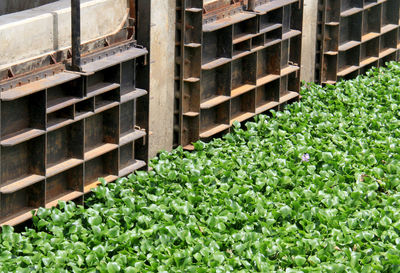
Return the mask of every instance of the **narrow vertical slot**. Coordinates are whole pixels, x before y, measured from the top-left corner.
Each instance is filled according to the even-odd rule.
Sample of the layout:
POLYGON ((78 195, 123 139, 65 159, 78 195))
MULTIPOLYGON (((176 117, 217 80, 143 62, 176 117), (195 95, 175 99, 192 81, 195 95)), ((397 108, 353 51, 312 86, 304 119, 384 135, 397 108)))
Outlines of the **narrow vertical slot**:
POLYGON ((283 13, 283 8, 279 8, 268 12, 259 16, 259 21, 260 27, 259 32, 263 33, 266 32, 274 30, 274 29, 282 27, 283 13))
POLYGON ((74 121, 74 105, 67 107, 51 113, 47 114, 47 129, 48 131, 55 130, 61 127, 71 123, 74 121))
POLYGON ((383 58, 388 55, 394 53, 397 49, 398 31, 399 30, 395 29, 380 36, 380 52, 379 57, 382 58, 383 58))
POLYGON ((31 211, 40 207, 44 207, 45 203, 45 184, 44 179, 38 183, 32 185, 9 194, 1 194, 0 201, 0 225, 8 225, 12 226, 20 224, 32 218, 32 215, 31 211))
POLYGON ((339 43, 338 45, 339 39, 339 25, 325 25, 325 30, 324 34, 323 45, 324 53, 333 53, 338 51, 339 43))
POLYGON ((230 101, 225 102, 208 109, 202 109, 200 116, 200 138, 207 138, 227 129, 230 127, 230 101))
POLYGON ((207 70, 203 71, 202 75, 200 97, 201 105, 199 106, 203 109, 212 107, 229 99, 231 87, 231 63, 228 63, 224 65, 211 70, 207 70))
POLYGON ((379 37, 377 37, 361 44, 361 47, 360 66, 364 66, 376 61, 379 57, 379 37))
POLYGON ((47 113, 51 113, 72 105, 79 101, 83 96, 83 85, 82 78, 78 78, 78 79, 59 85, 47 89, 47 113))
POLYGON ((322 66, 322 73, 321 82, 324 83, 334 84, 337 80, 338 64, 338 56, 337 54, 333 55, 329 55, 325 54, 323 55, 322 66))
POLYGON ((270 46, 280 42, 282 37, 282 28, 280 27, 276 29, 269 32, 265 33, 265 46, 270 46))
POLYGON ((336 0, 326 0, 325 11, 325 24, 336 22, 338 23, 340 19, 340 1, 336 0))
POLYGON ((134 100, 121 104, 120 109, 120 138, 122 138, 134 132, 135 130, 135 108, 136 110, 135 100, 134 100))
POLYGON ((279 99, 279 103, 285 103, 290 101, 296 98, 298 98, 299 94, 299 92, 298 94, 300 84, 299 77, 297 77, 296 73, 291 73, 281 78, 280 87, 279 99))
POLYGON ((200 108, 200 82, 193 82, 195 83, 187 82, 189 83, 184 83, 183 87, 182 102, 182 114, 189 117, 192 116, 196 116, 199 114, 200 108))
POLYGON ((125 103, 121 104, 120 109, 120 132, 119 145, 125 145, 126 143, 134 141, 138 139, 146 136, 146 131, 139 128, 136 123, 136 113, 137 107, 136 100, 132 100, 125 103))
POLYGON ((342 77, 348 74, 352 73, 358 69, 360 62, 360 46, 355 46, 357 47, 353 47, 346 51, 339 52, 338 69, 338 77, 342 77))
POLYGON ((268 47, 259 51, 257 55, 257 84, 258 86, 262 85, 279 77, 280 73, 281 55, 281 42, 268 47))
POLYGON ((279 102, 280 80, 279 78, 277 79, 257 88, 256 91, 256 106, 256 113, 259 114, 271 109, 272 109, 277 106, 279 102))
POLYGON ((393 52, 391 53, 387 55, 386 55, 379 60, 379 66, 384 66, 388 63, 386 62, 397 61, 396 56, 397 58, 397 52, 393 52))
POLYGON ((46 107, 45 91, 40 91, 40 92, 14 100, 1 100, 1 145, 6 146, 10 146, 18 144, 22 142, 43 134, 45 129, 46 107))
POLYGON ((251 51, 251 40, 246 40, 244 41, 233 45, 233 57, 236 58, 240 57, 251 51))
POLYGON ((75 118, 76 120, 81 119, 88 116, 93 114, 95 109, 94 104, 94 98, 89 98, 77 103, 75 106, 75 118))
POLYGON ((146 164, 144 161, 137 159, 135 152, 135 142, 130 142, 120 147, 119 156, 120 165, 119 170, 119 176, 124 176, 128 175, 141 168, 143 168, 146 164))
POLYGON ((339 49, 340 50, 344 51, 354 46, 356 46, 360 43, 361 39, 362 17, 362 13, 357 13, 350 16, 344 17, 341 19, 340 26, 339 49))
POLYGON ((351 73, 344 74, 340 74, 338 77, 338 81, 343 80, 348 80, 355 79, 360 73, 360 69, 354 69, 356 70, 349 72, 351 73))
POLYGON ((379 62, 378 60, 376 61, 371 63, 360 68, 360 75, 366 74, 369 70, 375 67, 378 67, 379 66, 379 62))
POLYGON ((85 163, 85 172, 84 189, 84 193, 90 192, 93 188, 97 187, 100 183, 99 179, 102 178, 108 183, 115 181, 118 177, 118 150, 116 149, 90 160, 85 163))
POLYGON ((365 8, 371 5, 378 3, 378 0, 364 0, 364 8, 365 8))
POLYGON ((235 121, 242 122, 251 118, 255 115, 255 91, 254 89, 251 91, 236 97, 232 99, 231 104, 231 118, 230 122, 231 124, 235 121))
POLYGON ((344 16, 348 14, 352 14, 362 9, 363 7, 363 0, 341 0, 341 5, 340 9, 342 16, 344 16))
POLYGON ((95 112, 98 112, 106 110, 118 105, 119 104, 120 94, 120 89, 118 88, 111 91, 95 96, 94 101, 95 99, 95 112))
POLYGON ((258 18, 254 17, 247 20, 243 21, 242 21, 233 25, 233 44, 239 43, 245 40, 249 39, 253 37, 253 35, 257 33, 257 19, 258 18))
POLYGON ((297 36, 292 38, 289 40, 289 60, 288 62, 289 66, 292 66, 299 69, 300 68, 301 56, 301 51, 302 45, 301 36, 297 36))
POLYGON ((119 63, 118 65, 112 66, 106 69, 97 72, 87 77, 87 89, 86 96, 91 97, 113 90, 120 87, 120 83, 121 77, 120 72, 121 68, 119 63))
POLYGON ((366 41, 376 37, 379 35, 381 27, 381 16, 382 14, 381 9, 381 5, 378 5, 363 11, 363 15, 362 34, 362 41, 366 41))
POLYGON ((255 36, 251 41, 251 49, 254 50, 258 50, 264 47, 265 41, 265 35, 261 34, 262 35, 255 36))
POLYGON ((289 62, 290 42, 289 40, 283 40, 281 44, 281 66, 280 64, 281 69, 284 69, 289 66, 289 62))
POLYGON ((185 0, 185 7, 188 8, 197 8, 202 9, 203 7, 203 0, 185 0))
POLYGON ((386 0, 388 1, 382 3, 382 21, 381 25, 382 27, 381 31, 382 33, 387 32, 387 31, 397 27, 399 23, 399 12, 400 4, 398 0, 386 0))
POLYGON ((45 135, 40 136, 10 147, 1 147, 1 174, 0 193, 11 193, 38 182, 44 179, 45 173, 45 135))
POLYGON ((119 107, 115 107, 111 109, 96 115, 90 117, 85 120, 85 153, 84 157, 86 161, 96 157, 115 149, 118 147, 119 139, 119 107))
POLYGON ((46 208, 57 206, 59 201, 71 201, 80 198, 83 194, 83 163, 77 166, 47 179, 46 184, 46 208))
POLYGON ((126 61, 122 63, 121 64, 121 72, 120 70, 121 78, 120 88, 121 96, 122 96, 131 92, 135 90, 136 88, 136 59, 131 59, 133 60, 126 61))
POLYGON ((47 145, 46 154, 46 176, 52 176, 56 174, 78 165, 83 162, 83 150, 84 132, 83 121, 80 121, 67 126, 48 133, 46 147, 47 145))
POLYGON ((186 147, 199 139, 199 135, 200 133, 199 128, 200 124, 199 115, 197 115, 192 117, 190 116, 183 116, 183 121, 181 135, 181 143, 183 147, 186 147))
POLYGON ((257 55, 258 54, 254 53, 233 61, 232 64, 232 90, 230 95, 233 97, 240 95, 249 91, 255 88, 256 84, 256 71, 257 55))
POLYGON ((187 44, 201 44, 202 28, 202 13, 200 12, 192 13, 194 12, 185 12, 184 17, 185 15, 185 20, 184 33, 185 31, 184 39, 184 43, 187 44))
POLYGON ((184 80, 189 81, 194 81, 199 80, 201 72, 201 48, 199 47, 185 47, 184 49, 183 68, 183 76, 184 80))
POLYGON ((211 32, 203 32, 202 61, 203 69, 207 69, 214 66, 227 61, 232 57, 232 26, 230 26, 211 32))
POLYGON ((291 6, 289 5, 287 5, 283 7, 283 12, 282 29, 282 33, 284 34, 290 31, 291 15, 291 6))

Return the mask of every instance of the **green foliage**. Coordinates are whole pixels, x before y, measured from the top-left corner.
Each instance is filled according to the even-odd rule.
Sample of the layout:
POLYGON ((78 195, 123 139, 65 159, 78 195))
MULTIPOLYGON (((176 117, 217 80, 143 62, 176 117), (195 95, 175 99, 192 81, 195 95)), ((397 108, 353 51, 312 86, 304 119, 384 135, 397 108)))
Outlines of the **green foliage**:
POLYGON ((283 112, 273 112, 273 117, 259 116, 256 121, 247 123, 244 131, 235 123, 235 132, 208 144, 197 142, 194 153, 184 152, 180 147, 171 153, 163 153, 152 162, 153 171, 139 172, 113 184, 101 186, 94 190, 94 196, 87 201, 88 209, 61 201, 59 208, 40 209, 34 218, 35 227, 20 234, 5 226, 0 237, 0 271, 8 272, 196 272, 400 272, 400 65, 392 62, 387 69, 374 69, 366 76, 323 88, 313 84, 303 91, 303 100, 290 106, 283 112))

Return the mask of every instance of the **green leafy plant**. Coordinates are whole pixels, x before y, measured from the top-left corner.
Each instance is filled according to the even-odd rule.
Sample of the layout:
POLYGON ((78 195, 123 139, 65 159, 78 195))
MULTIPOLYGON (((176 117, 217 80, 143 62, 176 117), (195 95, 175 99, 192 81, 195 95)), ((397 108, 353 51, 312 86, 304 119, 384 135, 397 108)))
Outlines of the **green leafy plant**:
POLYGON ((356 79, 322 87, 313 84, 304 89, 302 101, 291 105, 283 112, 272 112, 272 117, 262 115, 242 129, 236 122, 234 132, 207 144, 198 141, 192 154, 179 148, 170 153, 165 152, 151 162, 152 171, 133 174, 112 184, 105 184, 95 189, 85 208, 61 201, 58 208, 38 210, 34 220, 34 228, 16 234, 11 227, 4 227, 0 236, 0 271, 5 272, 274 272, 400 272, 400 64, 391 62, 387 68, 374 69, 356 79))

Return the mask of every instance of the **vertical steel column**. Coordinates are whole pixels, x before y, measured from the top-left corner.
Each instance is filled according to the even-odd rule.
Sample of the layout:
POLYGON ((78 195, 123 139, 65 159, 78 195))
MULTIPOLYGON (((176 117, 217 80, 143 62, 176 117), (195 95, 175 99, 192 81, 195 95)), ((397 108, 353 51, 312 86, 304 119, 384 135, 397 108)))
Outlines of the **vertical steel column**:
MULTIPOLYGON (((147 0, 136 0, 136 24, 137 28, 136 35, 136 39, 139 44, 145 46, 148 50, 150 47, 151 21, 151 7, 153 1, 147 0)), ((145 137, 145 145, 140 147, 142 151, 138 151, 146 158, 146 163, 148 163, 149 155, 149 137, 150 133, 149 128, 149 116, 150 118, 149 109, 149 95, 146 95, 137 100, 137 110, 136 123, 148 131, 145 137)), ((144 56, 143 62, 138 62, 137 68, 136 83, 138 88, 149 90, 150 95, 150 53, 146 56, 144 56)))
POLYGON ((81 71, 81 53, 80 49, 81 39, 81 28, 80 5, 80 0, 71 0, 71 34, 72 56, 72 64, 71 69, 77 71, 81 71))
POLYGON ((256 4, 256 0, 248 0, 248 10, 253 11, 255 8, 256 4))

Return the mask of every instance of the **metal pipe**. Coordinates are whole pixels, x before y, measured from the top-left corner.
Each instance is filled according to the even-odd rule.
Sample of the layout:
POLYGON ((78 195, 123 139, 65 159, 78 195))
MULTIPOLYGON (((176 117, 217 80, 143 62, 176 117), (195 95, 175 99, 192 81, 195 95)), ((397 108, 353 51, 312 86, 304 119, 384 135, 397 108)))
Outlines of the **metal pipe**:
POLYGON ((248 0, 248 10, 253 11, 255 10, 256 2, 256 0, 248 0))
POLYGON ((80 47, 81 43, 81 28, 80 5, 80 0, 71 0, 71 33, 72 55, 72 64, 71 66, 72 70, 77 71, 81 71, 81 51, 80 47))

